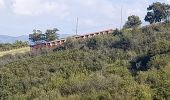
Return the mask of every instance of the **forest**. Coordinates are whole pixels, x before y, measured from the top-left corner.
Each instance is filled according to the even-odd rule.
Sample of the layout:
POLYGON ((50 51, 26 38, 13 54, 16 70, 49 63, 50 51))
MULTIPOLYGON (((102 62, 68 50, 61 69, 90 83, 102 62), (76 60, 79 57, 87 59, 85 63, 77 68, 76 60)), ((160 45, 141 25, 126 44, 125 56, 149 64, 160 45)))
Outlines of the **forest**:
MULTIPOLYGON (((116 29, 111 35, 103 35, 83 40, 77 40, 73 38, 67 38, 66 42, 62 45, 53 50, 53 52, 43 51, 39 54, 34 55, 30 53, 11 55, 6 55, 0 58, 0 99, 5 100, 169 100, 170 96, 170 26, 170 21, 162 14, 166 20, 161 19, 161 16, 152 16, 153 18, 149 17, 151 13, 147 13, 145 20, 150 22, 152 24, 140 27, 141 22, 138 16, 133 15, 129 17, 122 30, 116 29)), ((159 3, 155 3, 152 5, 159 5, 159 3)))

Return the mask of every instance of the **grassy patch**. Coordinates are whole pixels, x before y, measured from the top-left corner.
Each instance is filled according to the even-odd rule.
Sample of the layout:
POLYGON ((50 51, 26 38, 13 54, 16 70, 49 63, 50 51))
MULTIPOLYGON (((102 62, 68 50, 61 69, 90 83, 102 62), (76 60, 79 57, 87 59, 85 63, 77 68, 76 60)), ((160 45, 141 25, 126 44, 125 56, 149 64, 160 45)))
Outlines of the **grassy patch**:
POLYGON ((4 51, 0 52, 0 57, 1 57, 7 54, 12 54, 13 55, 17 53, 25 53, 30 51, 30 48, 29 47, 25 47, 23 48, 15 49, 7 51, 4 51))

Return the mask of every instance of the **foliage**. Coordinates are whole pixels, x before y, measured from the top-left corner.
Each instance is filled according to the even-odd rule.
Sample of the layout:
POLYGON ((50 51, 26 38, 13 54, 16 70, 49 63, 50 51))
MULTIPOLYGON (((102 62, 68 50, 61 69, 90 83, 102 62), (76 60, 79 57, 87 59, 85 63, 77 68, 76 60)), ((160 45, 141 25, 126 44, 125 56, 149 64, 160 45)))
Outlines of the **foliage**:
POLYGON ((23 47, 27 47, 28 46, 28 42, 23 42, 18 40, 13 43, 12 44, 8 43, 0 43, 0 51, 8 51, 14 49, 22 48, 23 47))
POLYGON ((29 34, 29 39, 33 42, 37 42, 43 40, 47 39, 46 38, 44 34, 42 34, 42 31, 38 30, 33 30, 33 33, 31 34, 29 34))
POLYGON ((116 28, 113 33, 114 36, 118 35, 122 35, 122 32, 118 29, 116 28))
POLYGON ((170 5, 164 3, 156 2, 154 3, 147 8, 148 11, 146 16, 145 17, 145 21, 149 22, 151 24, 157 22, 162 22, 160 21, 165 20, 169 19, 170 15, 170 10, 169 12, 170 8, 170 5))
POLYGON ((139 27, 142 23, 139 17, 134 15, 132 15, 128 17, 128 21, 125 23, 124 28, 134 28, 139 27))
POLYGON ((81 39, 77 40, 73 38, 68 38, 66 42, 61 46, 57 47, 53 52, 41 54, 36 56, 29 53, 25 54, 7 55, 0 58, 0 99, 5 100, 12 99, 31 100, 35 99, 42 100, 108 100, 168 100, 170 97, 170 47, 170 28, 169 30, 170 24, 169 22, 165 22, 152 25, 145 26, 141 28, 136 28, 119 30, 115 30, 112 34, 108 35, 101 35, 86 39, 81 39))
POLYGON ((47 29, 44 35, 42 32, 43 31, 37 30, 33 30, 33 33, 28 35, 30 36, 29 37, 30 41, 34 43, 35 44, 37 44, 45 42, 53 41, 57 39, 59 39, 58 33, 55 32, 60 31, 56 28, 52 29, 47 29))
POLYGON ((45 34, 46 36, 46 41, 53 41, 57 39, 59 39, 59 37, 57 33, 55 32, 60 31, 58 29, 54 28, 55 29, 50 29, 46 30, 45 34))

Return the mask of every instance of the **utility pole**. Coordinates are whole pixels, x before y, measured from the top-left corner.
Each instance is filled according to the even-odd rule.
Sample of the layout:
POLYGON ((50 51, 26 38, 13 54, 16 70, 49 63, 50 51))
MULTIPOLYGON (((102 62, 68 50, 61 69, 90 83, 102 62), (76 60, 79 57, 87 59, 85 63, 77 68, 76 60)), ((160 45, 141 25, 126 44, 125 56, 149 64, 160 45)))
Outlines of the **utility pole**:
POLYGON ((122 24, 123 14, 123 10, 121 6, 121 12, 120 25, 120 31, 122 28, 122 24))
POLYGON ((79 20, 77 16, 76 28, 76 35, 78 35, 78 26, 79 20))

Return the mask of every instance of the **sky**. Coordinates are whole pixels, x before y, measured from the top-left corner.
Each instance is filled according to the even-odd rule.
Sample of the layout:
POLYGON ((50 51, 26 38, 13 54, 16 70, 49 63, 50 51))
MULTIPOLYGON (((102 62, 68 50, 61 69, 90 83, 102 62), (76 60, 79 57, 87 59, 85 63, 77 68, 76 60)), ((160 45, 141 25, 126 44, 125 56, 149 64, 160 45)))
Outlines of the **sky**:
MULTIPOLYGON (((0 0, 0 35, 5 35, 16 36, 27 35, 31 33, 33 29, 43 30, 41 31, 45 32, 46 29, 50 29, 57 28, 61 31, 58 32, 61 34, 75 34, 77 16, 79 20, 78 23, 78 34, 82 34, 90 32, 113 28, 120 28, 121 24, 121 7, 122 9, 122 16, 123 16, 122 20, 123 20, 122 24, 124 24, 127 19, 127 17, 131 15, 135 15, 139 16, 143 23, 144 24, 146 24, 143 20, 147 12, 146 8, 151 4, 157 1, 155 0, 0 0)), ((158 1, 164 3, 170 4, 170 0, 157 0, 158 1)))

